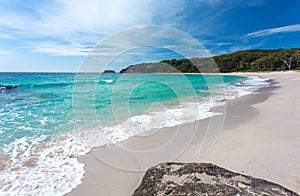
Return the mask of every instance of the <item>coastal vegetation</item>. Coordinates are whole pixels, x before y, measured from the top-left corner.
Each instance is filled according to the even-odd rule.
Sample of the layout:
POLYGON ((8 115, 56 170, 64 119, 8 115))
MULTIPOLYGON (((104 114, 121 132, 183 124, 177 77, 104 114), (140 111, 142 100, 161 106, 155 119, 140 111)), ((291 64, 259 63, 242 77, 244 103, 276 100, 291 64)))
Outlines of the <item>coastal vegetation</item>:
POLYGON ((207 58, 178 59, 164 60, 158 62, 148 63, 144 63, 132 65, 126 68, 121 70, 120 73, 172 73, 177 72, 188 73, 211 72, 217 72, 219 71, 224 73, 231 72, 245 72, 268 71, 300 70, 300 48, 293 49, 288 49, 266 50, 250 50, 235 52, 231 54, 225 54, 207 58))

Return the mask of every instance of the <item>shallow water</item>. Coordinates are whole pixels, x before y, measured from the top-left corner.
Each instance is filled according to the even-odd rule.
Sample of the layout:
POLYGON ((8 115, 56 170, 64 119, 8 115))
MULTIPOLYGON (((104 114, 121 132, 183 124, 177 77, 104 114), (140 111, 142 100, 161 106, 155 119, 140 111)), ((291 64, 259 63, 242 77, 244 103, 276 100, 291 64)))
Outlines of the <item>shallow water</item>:
POLYGON ((8 159, 2 167, 0 185, 0 193, 13 194, 34 194, 41 195, 62 194, 69 191, 80 183, 84 172, 82 164, 78 163, 76 156, 86 154, 91 148, 125 140, 134 135, 164 127, 171 127, 180 124, 194 121, 212 116, 211 108, 224 103, 225 99, 231 99, 248 94, 261 87, 268 85, 265 80, 255 77, 225 76, 218 75, 182 74, 86 74, 61 73, 0 73, 0 155, 8 159))

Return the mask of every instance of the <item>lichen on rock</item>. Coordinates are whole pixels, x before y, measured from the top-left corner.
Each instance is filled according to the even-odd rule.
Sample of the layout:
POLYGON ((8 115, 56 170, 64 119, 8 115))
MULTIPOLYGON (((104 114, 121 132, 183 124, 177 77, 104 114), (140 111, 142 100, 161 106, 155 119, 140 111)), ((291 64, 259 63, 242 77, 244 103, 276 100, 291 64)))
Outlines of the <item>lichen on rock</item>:
POLYGON ((178 163, 170 162, 168 163, 163 163, 149 169, 146 173, 140 185, 133 194, 134 196, 157 195, 192 195, 190 196, 199 195, 279 195, 298 195, 298 194, 280 185, 261 179, 233 172, 209 163, 178 163))

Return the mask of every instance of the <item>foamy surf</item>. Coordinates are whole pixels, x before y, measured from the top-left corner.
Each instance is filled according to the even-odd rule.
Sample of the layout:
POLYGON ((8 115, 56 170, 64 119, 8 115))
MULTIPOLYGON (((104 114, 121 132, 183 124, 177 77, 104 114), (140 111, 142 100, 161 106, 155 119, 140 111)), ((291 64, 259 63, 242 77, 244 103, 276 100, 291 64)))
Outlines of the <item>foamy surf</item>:
POLYGON ((163 110, 153 112, 149 112, 145 114, 134 116, 125 121, 113 126, 102 127, 94 130, 86 131, 80 135, 81 138, 88 147, 91 148, 99 147, 99 143, 101 145, 114 144, 128 139, 133 136, 147 132, 159 129, 166 127, 173 127, 181 124, 190 123, 199 120, 211 117, 218 114, 210 111, 211 108, 221 104, 222 103, 215 102, 211 100, 208 100, 202 103, 194 102, 184 102, 179 106, 175 108, 167 108, 163 110))
POLYGON ((79 163, 76 157, 86 154, 89 150, 79 139, 80 138, 73 137, 54 143, 43 143, 46 137, 32 138, 24 137, 16 140, 4 148, 5 153, 9 155, 9 159, 6 163, 5 168, 0 173, 1 178, 0 183, 0 194, 7 195, 62 195, 70 191, 81 183, 84 172, 82 163, 79 163))
POLYGON ((250 76, 232 85, 225 85, 222 93, 214 93, 200 102, 184 101, 179 105, 175 107, 163 108, 157 111, 148 111, 140 115, 134 116, 115 125, 100 127, 90 130, 86 130, 63 136, 56 140, 51 142, 48 141, 47 136, 35 137, 23 137, 5 146, 4 152, 8 159, 5 166, 0 172, 0 194, 7 195, 62 195, 70 191, 81 183, 84 173, 84 165, 78 162, 77 157, 86 154, 93 148, 99 147, 120 142, 136 135, 142 135, 150 131, 160 129, 164 127, 171 127, 211 117, 219 114, 210 111, 214 107, 224 105, 226 100, 233 99, 249 94, 262 87, 270 86, 267 80, 254 76, 250 76))

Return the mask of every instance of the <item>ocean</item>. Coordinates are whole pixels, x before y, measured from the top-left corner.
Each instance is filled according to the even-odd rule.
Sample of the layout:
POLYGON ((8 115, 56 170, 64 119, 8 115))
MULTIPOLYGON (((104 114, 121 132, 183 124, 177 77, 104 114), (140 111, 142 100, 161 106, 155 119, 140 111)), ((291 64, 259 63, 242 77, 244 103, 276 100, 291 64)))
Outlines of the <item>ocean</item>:
POLYGON ((80 184, 84 173, 83 164, 77 161, 77 156, 86 154, 93 148, 117 143, 141 133, 165 127, 172 127, 177 125, 207 118, 216 115, 210 111, 212 107, 225 104, 227 100, 232 99, 249 94, 262 87, 270 85, 266 80, 253 76, 248 77, 225 75, 177 74, 108 74, 85 73, 78 74, 72 73, 0 73, 0 194, 23 195, 61 195, 68 192, 73 188, 80 184))

